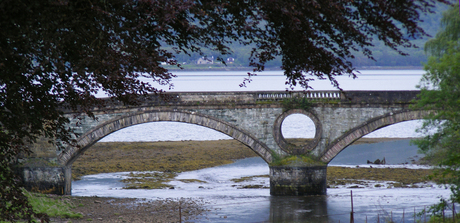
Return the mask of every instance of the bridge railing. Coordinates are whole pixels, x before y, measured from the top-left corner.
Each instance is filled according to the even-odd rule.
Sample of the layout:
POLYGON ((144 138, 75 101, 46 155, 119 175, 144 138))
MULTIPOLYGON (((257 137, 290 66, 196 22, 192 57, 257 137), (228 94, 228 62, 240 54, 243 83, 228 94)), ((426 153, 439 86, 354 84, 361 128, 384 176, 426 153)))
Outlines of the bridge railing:
MULTIPOLYGON (((142 107, 163 106, 191 106, 214 105, 226 105, 230 103, 234 105, 241 104, 253 104, 259 102, 281 101, 285 99, 294 98, 305 98, 310 99, 315 102, 322 102, 322 100, 337 100, 344 103, 375 104, 413 103, 420 91, 290 91, 261 91, 251 92, 170 92, 163 95, 148 95, 143 98, 140 105, 134 106, 138 108, 142 107)), ((133 108, 133 106, 128 106, 113 98, 105 98, 106 102, 103 107, 97 107, 92 111, 102 111, 133 108)), ((63 107, 62 111, 66 113, 74 113, 69 108, 63 107)))
POLYGON ((261 92, 257 93, 256 98, 256 100, 282 100, 288 98, 296 97, 312 99, 338 99, 338 100, 342 98, 342 93, 339 91, 311 91, 307 92, 261 92))

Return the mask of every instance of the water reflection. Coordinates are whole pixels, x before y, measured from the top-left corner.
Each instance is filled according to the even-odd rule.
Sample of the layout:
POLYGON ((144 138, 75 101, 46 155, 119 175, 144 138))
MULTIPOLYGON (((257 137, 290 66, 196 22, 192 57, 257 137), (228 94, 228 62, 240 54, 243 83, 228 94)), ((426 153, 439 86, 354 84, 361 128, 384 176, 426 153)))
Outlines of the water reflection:
POLYGON ((305 222, 308 218, 308 222, 316 223, 325 222, 329 222, 327 206, 327 196, 309 196, 297 197, 291 196, 287 197, 272 196, 270 199, 270 222, 305 222))

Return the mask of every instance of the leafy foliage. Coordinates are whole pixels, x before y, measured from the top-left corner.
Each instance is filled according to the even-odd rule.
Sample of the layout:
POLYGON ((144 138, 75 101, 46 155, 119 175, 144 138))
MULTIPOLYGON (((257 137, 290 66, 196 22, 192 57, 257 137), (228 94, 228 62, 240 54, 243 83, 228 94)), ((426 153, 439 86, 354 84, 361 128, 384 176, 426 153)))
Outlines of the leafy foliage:
POLYGON ((441 22, 442 29, 436 34, 436 38, 430 40, 426 43, 425 47, 425 51, 437 58, 441 58, 443 54, 447 53, 448 49, 453 45, 458 45, 460 40, 460 18, 458 10, 452 9, 446 10, 443 15, 441 22))
MULTIPOLYGON (((355 67, 376 66, 422 66, 422 62, 426 63, 428 58, 424 51, 423 46, 428 39, 435 36, 439 28, 442 15, 442 11, 446 10, 448 6, 444 4, 436 4, 436 7, 432 9, 437 13, 422 15, 420 16, 421 20, 420 26, 430 36, 426 36, 419 39, 410 40, 413 44, 418 46, 418 48, 409 48, 404 50, 410 55, 408 56, 403 56, 387 47, 375 37, 372 41, 372 46, 369 48, 375 60, 370 59, 360 52, 354 52, 353 54, 354 58, 350 59, 355 67)), ((235 59, 234 64, 226 64, 230 67, 234 66, 239 67, 247 67, 252 48, 256 45, 245 45, 237 43, 233 43, 229 45, 231 52, 225 57, 231 57, 235 59)), ((189 55, 183 53, 175 55, 177 60, 180 63, 192 64, 196 63, 196 60, 202 56, 198 53, 192 53, 189 55)), ((282 58, 278 56, 273 61, 268 61, 265 65, 266 68, 279 68, 282 64, 282 58)), ((208 58, 212 56, 218 55, 218 53, 208 49, 204 49, 203 52, 208 58)), ((204 65, 198 65, 194 66, 191 66, 190 69, 206 69, 208 67, 204 65)), ((170 69, 179 69, 172 66, 169 66, 170 69)), ((187 65, 183 68, 189 69, 187 65)), ((165 47, 169 49, 173 47, 165 47)))
POLYGON ((62 143, 56 146, 72 145, 76 136, 67 126, 69 120, 63 116, 63 111, 68 110, 94 117, 91 111, 98 106, 104 106, 105 102, 95 96, 97 92, 103 92, 126 104, 137 104, 143 95, 161 92, 147 81, 172 87, 171 81, 174 77, 161 63, 179 66, 173 56, 182 53, 203 55, 203 49, 209 49, 226 56, 230 51, 229 45, 235 42, 250 47, 250 65, 254 67, 254 71, 261 71, 269 61, 281 56, 288 84, 307 87, 312 76, 318 78, 328 78, 334 86, 339 87, 335 77, 339 75, 357 75, 351 61, 354 52, 362 52, 367 58, 372 58, 372 38, 377 38, 390 48, 403 55, 400 47, 413 47, 411 41, 427 34, 419 26, 420 14, 430 12, 436 2, 446 2, 446 0, 403 0, 399 1, 379 0, 360 0, 348 1, 326 0, 319 1, 249 0, 225 1, 140 0, 136 1, 116 0, 107 1, 65 0, 2 0, 0 6, 0 129, 0 218, 10 221, 17 220, 20 211, 30 218, 32 211, 20 189, 20 183, 13 173, 11 167, 19 155, 26 155, 31 152, 25 145, 33 143, 41 136, 62 143), (162 44, 172 47, 167 50, 162 44))
POLYGON ((452 185, 451 189, 453 194, 452 198, 454 202, 460 202, 460 93, 460 28, 459 9, 457 4, 443 14, 443 30, 439 32, 433 40, 428 42, 426 46, 427 51, 433 55, 429 60, 425 67, 426 73, 423 77, 421 83, 421 92, 416 107, 427 110, 435 110, 436 112, 427 117, 420 131, 428 135, 416 143, 420 149, 433 158, 439 165, 439 172, 444 182, 452 185))
MULTIPOLYGON (((431 213, 431 216, 429 222, 447 222, 445 219, 445 212, 452 210, 452 206, 450 206, 448 201, 445 199, 443 198, 442 197, 438 203, 429 207, 428 210, 425 210, 417 214, 420 216, 420 217, 427 214, 427 213, 431 213)), ((448 221, 450 220, 448 219, 447 219, 448 221)), ((455 204, 450 204, 453 205, 455 204)))

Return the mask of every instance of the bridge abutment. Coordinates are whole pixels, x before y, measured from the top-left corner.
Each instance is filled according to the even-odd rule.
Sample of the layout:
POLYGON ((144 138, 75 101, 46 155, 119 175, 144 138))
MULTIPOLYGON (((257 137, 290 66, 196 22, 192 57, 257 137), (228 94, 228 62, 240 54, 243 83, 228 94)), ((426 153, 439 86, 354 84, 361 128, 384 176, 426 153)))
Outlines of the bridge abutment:
POLYGON ((48 194, 69 195, 71 194, 71 166, 67 166, 63 165, 58 162, 58 155, 59 151, 56 146, 48 142, 50 140, 46 138, 39 138, 36 143, 27 145, 31 152, 31 153, 27 155, 21 154, 18 158, 15 166, 15 170, 18 176, 21 177, 24 188, 30 191, 48 194))
POLYGON ((71 193, 71 167, 40 167, 26 166, 16 167, 17 174, 23 179, 24 188, 30 191, 35 192, 47 194, 70 195, 71 193))
POLYGON ((276 196, 291 196, 314 195, 326 195, 327 185, 326 177, 327 175, 327 165, 322 165, 320 166, 270 166, 270 194, 276 196))

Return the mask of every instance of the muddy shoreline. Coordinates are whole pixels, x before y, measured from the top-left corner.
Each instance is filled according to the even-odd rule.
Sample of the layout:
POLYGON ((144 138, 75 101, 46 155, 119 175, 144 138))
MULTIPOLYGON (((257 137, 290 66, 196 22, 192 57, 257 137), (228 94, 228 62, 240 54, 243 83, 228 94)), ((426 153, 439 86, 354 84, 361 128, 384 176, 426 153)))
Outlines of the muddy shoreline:
MULTIPOLYGON (((160 171, 171 174, 227 164, 239 159, 257 156, 254 152, 236 140, 218 140, 216 141, 187 141, 165 142, 108 142, 98 143, 93 146, 77 159, 72 167, 72 174, 75 179, 88 174, 129 171, 160 171)), ((78 197, 62 196, 56 199, 69 199, 73 204, 73 211, 82 213, 84 217, 80 219, 71 219, 71 222, 86 222, 90 221, 107 222, 178 222, 181 216, 182 221, 191 220, 199 216, 205 215, 210 211, 205 209, 203 203, 198 200, 161 200, 139 203, 137 199, 124 198, 78 197), (179 214, 179 206, 181 206, 181 214, 179 214)), ((392 169, 384 168, 358 168, 328 167, 328 187, 334 187, 348 185, 366 186, 366 181, 394 181, 389 187, 413 187, 418 183, 425 183, 431 170, 392 169)), ((354 144, 371 143, 399 140, 397 139, 376 139, 362 138, 354 144)), ((143 185, 143 188, 157 188, 156 184, 148 183, 143 185)), ((52 222, 66 222, 70 219, 54 218, 52 222)))
POLYGON ((77 179, 84 175, 103 173, 139 171, 159 171, 173 173, 196 170, 216 166, 233 163, 235 160, 258 156, 254 152, 241 143, 235 140, 218 140, 214 141, 171 141, 149 142, 101 142, 94 145, 80 156, 72 165, 72 178, 77 179))
POLYGON ((169 222, 188 222, 193 220, 200 216, 205 215, 210 211, 204 207, 204 202, 197 199, 178 199, 152 200, 142 200, 131 198, 90 197, 76 197, 68 196, 46 195, 50 198, 64 200, 72 205, 71 210, 76 213, 80 213, 84 216, 78 219, 56 218, 50 218, 51 222, 65 223, 92 222, 123 223, 133 223, 156 222, 160 223, 169 222))
MULTIPOLYGON (((149 142, 102 142, 94 145, 77 159, 72 167, 72 178, 77 181, 81 176, 100 173, 123 172, 131 172, 126 179, 121 180, 127 185, 123 189, 154 189, 171 188, 170 182, 181 172, 190 171, 232 163, 236 160, 256 156, 258 155, 237 140, 218 140, 214 141, 181 141, 149 142), (138 171, 151 171, 147 172, 134 173, 138 171)), ((354 184, 366 185, 365 181, 393 181, 390 187, 412 187, 419 183, 427 183, 427 176, 432 173, 432 169, 421 169, 411 170, 403 168, 351 168, 330 166, 327 171, 327 181, 328 187, 333 188, 341 185, 354 184)), ((388 138, 379 139, 369 138, 362 138, 353 144, 364 144, 393 141, 402 139, 388 138)), ((196 179, 188 179, 185 183, 199 181, 196 179)), ((302 143, 302 140, 291 140, 295 143, 302 143)), ((251 185, 259 189, 261 185, 251 185)))
MULTIPOLYGON (((149 142, 101 142, 97 143, 78 157, 72 166, 72 177, 75 181, 82 176, 101 173, 139 171, 184 172, 222 165, 232 163, 234 160, 257 156, 257 154, 241 143, 235 140, 217 140, 213 141, 171 141, 149 142)), ((353 144, 360 144, 373 143, 400 140, 400 138, 361 138, 353 144)), ((300 143, 298 139, 293 141, 300 143)))

